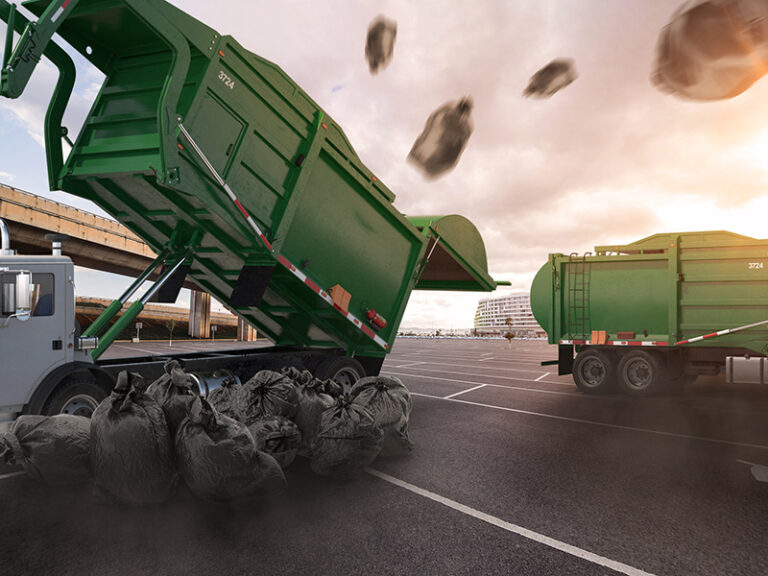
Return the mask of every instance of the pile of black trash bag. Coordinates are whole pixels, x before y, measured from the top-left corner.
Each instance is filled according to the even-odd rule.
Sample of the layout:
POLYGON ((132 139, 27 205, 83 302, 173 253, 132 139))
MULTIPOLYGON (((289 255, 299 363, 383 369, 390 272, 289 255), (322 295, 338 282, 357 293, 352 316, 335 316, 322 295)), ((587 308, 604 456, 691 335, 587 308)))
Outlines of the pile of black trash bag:
POLYGON ((162 376, 150 384, 137 373, 121 372, 110 395, 96 409, 91 419, 70 415, 18 417, 7 434, 0 435, 0 459, 10 464, 20 464, 29 476, 50 486, 93 482, 96 494, 106 501, 129 506, 146 506, 168 501, 182 483, 198 498, 215 502, 257 502, 277 495, 286 487, 285 471, 299 456, 308 460, 311 470, 320 475, 342 478, 353 477, 380 456, 403 455, 414 448, 408 436, 408 420, 412 405, 408 390, 394 377, 365 377, 347 390, 334 381, 317 379, 308 371, 288 367, 279 372, 263 369, 241 385, 234 377, 202 399, 198 387, 177 360, 167 362, 162 376))

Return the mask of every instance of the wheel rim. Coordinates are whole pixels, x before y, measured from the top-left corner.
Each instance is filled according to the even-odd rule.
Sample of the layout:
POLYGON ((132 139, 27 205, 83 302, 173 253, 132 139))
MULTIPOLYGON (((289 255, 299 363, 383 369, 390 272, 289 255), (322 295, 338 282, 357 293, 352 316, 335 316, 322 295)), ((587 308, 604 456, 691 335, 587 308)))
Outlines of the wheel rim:
POLYGON ((352 368, 343 368, 334 375, 332 379, 336 382, 341 385, 345 388, 351 387, 360 377, 356 370, 352 368))
POLYGON ((636 358, 627 362, 623 372, 625 382, 631 389, 640 390, 646 389, 652 381, 653 375, 653 369, 649 363, 643 358, 636 358))
POLYGON ((580 370, 583 383, 588 387, 593 388, 599 387, 605 379, 606 375, 606 368, 603 362, 597 358, 593 357, 587 359, 582 365, 580 370))
POLYGON ((99 403, 95 398, 89 395, 82 394, 71 397, 62 408, 60 412, 62 414, 76 415, 90 418, 99 403))

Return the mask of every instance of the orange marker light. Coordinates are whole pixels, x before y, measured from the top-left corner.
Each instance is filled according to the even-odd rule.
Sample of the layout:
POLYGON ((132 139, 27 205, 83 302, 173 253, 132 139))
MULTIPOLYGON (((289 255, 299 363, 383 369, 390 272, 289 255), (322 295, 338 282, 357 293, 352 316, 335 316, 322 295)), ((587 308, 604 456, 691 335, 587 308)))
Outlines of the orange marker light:
POLYGON ((323 129, 327 129, 327 125, 324 123, 321 124, 321 125, 323 129))
POLYGON ((218 53, 222 58, 225 57, 225 53, 224 55, 223 51, 219 50, 218 53))

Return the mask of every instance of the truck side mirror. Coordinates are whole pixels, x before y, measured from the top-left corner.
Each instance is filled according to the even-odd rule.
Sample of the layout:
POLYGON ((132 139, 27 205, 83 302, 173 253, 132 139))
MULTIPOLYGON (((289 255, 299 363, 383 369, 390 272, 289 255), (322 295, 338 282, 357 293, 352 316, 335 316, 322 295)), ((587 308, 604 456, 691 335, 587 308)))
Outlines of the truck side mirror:
POLYGON ((15 292, 16 318, 23 321, 29 318, 31 310, 31 293, 32 277, 30 272, 21 272, 16 275, 16 288, 15 292))

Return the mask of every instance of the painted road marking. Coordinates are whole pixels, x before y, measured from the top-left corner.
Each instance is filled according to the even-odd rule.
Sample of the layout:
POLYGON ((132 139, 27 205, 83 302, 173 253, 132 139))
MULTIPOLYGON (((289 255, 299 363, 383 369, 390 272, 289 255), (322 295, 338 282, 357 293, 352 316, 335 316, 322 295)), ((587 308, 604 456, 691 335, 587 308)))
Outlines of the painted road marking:
POLYGON ((23 471, 17 471, 19 472, 9 473, 4 475, 0 475, 0 480, 6 479, 19 476, 24 475, 27 473, 23 471))
POLYGON ((539 382, 540 381, 551 373, 547 372, 534 380, 535 382, 539 382))
MULTIPOLYGON (((493 387, 511 390, 516 390, 536 393, 562 395, 573 397, 587 398, 594 399, 594 397, 588 397, 576 391, 568 392, 564 392, 523 387, 488 383, 484 383, 485 386, 493 387)), ((384 373, 402 377, 409 377, 436 380, 447 382, 452 382, 464 384, 478 384, 478 382, 438 377, 404 373, 399 373, 386 370, 384 373)), ((528 382, 531 380, 518 379, 528 382)))
POLYGON ((480 385, 449 395, 443 398, 449 399, 472 391, 480 389, 486 386, 486 384, 480 384, 480 385))
MULTIPOLYGON (((511 380, 531 383, 533 381, 529 378, 484 374, 482 375, 489 378, 511 380)), ((544 380, 542 383, 554 384, 562 386, 566 386, 575 390, 575 386, 572 381, 567 382, 544 380)), ((443 373, 448 372, 444 369, 433 369, 422 367, 418 367, 419 372, 420 371, 443 373)), ((463 373, 454 371, 450 371, 451 374, 458 375, 476 376, 477 372, 471 374, 469 373, 463 373)), ((422 377, 421 375, 411 374, 414 376, 422 377)), ((524 370, 520 370, 520 372, 528 372, 524 370)), ((422 376, 427 378, 428 376, 422 376)))
POLYGON ((406 364, 395 367, 396 368, 405 368, 420 365, 425 363, 423 362, 411 362, 406 364))
POLYGON ((745 464, 751 467, 750 469, 753 476, 757 482, 768 483, 768 466, 757 464, 743 460, 737 460, 737 462, 745 464))
POLYGON ((588 551, 519 526, 437 494, 373 469, 367 468, 367 473, 382 480, 443 505, 449 508, 494 526, 578 558, 610 569, 628 576, 654 576, 647 572, 588 551))
POLYGON ((701 437, 678 433, 668 432, 600 422, 523 410, 452 398, 446 398, 427 394, 411 392, 411 396, 417 396, 439 400, 443 400, 475 406, 540 417, 557 420, 597 426, 622 430, 627 431, 638 432, 680 439, 701 441, 710 443, 763 450, 768 450, 768 446, 756 444, 744 443, 720 439, 701 437))

